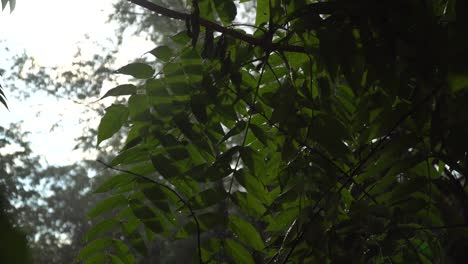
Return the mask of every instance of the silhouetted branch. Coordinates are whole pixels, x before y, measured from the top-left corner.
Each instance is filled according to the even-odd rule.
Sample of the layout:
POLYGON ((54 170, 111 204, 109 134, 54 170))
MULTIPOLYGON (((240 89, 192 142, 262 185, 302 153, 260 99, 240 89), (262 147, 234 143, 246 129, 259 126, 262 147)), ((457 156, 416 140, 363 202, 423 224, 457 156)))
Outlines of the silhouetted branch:
MULTIPOLYGON (((282 51, 302 53, 307 53, 304 47, 293 45, 283 45, 278 43, 274 43, 267 39, 263 38, 256 38, 252 36, 242 33, 231 28, 225 27, 211 21, 201 18, 200 17, 199 24, 214 31, 222 33, 229 36, 247 43, 253 46, 257 46, 261 47, 266 50, 273 51, 282 51)), ((139 6, 143 7, 160 15, 171 18, 185 21, 191 18, 191 14, 175 11, 161 6, 146 0, 127 0, 139 6)))

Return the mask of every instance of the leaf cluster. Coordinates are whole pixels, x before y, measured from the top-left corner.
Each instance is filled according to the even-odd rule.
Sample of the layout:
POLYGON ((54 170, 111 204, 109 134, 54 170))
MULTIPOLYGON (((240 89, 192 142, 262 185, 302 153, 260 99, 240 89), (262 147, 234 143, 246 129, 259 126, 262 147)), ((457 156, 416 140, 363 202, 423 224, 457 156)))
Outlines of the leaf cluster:
POLYGON ((197 14, 172 13, 163 7, 143 1, 131 0, 154 11, 180 19, 191 18, 186 30, 171 37, 178 46, 159 46, 150 52, 162 66, 158 74, 152 64, 134 63, 123 67, 116 72, 134 76, 140 82, 118 86, 105 96, 129 96, 126 104, 113 105, 107 108, 99 126, 98 143, 109 138, 124 126, 130 129, 120 152, 107 166, 121 172, 98 188, 97 192, 109 192, 112 196, 98 204, 89 217, 97 217, 111 213, 87 235, 94 238, 111 229, 113 235, 96 238, 83 249, 78 258, 90 263, 104 261, 134 263, 134 254, 148 255, 147 247, 161 236, 170 239, 192 239, 196 241, 193 249, 200 263, 232 262, 237 263, 448 263, 466 256, 468 214, 466 137, 468 133, 466 111, 468 65, 459 55, 467 55, 466 46, 468 42, 464 29, 468 15, 468 7, 463 1, 324 1, 286 0, 257 1, 254 32, 249 34, 233 26, 235 4, 230 0, 199 0, 197 14), (195 28, 200 27, 200 34, 185 34, 195 28), (224 25, 214 24, 217 16, 224 25), (125 244, 118 237, 125 237, 125 244))

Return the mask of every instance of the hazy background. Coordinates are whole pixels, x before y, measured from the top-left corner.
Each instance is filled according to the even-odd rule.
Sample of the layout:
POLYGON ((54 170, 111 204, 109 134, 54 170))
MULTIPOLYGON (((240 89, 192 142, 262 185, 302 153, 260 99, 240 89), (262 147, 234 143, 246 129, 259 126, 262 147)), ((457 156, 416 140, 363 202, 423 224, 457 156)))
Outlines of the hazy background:
MULTIPOLYGON (((5 195, 6 211, 16 226, 25 231, 34 263, 71 263, 84 244, 84 235, 92 223, 87 217, 88 210, 106 195, 92 194, 93 187, 113 174, 96 162, 97 158, 107 161, 118 152, 114 146, 122 139, 120 134, 96 147, 96 130, 105 107, 111 105, 116 99, 107 98, 97 101, 108 90, 127 81, 127 77, 115 75, 114 71, 132 61, 152 59, 146 52, 162 44, 170 44, 169 37, 185 29, 184 23, 156 16, 123 0, 106 1, 86 0, 18 0, 14 12, 10 14, 7 7, 0 15, 0 82, 6 95, 9 110, 0 106, 0 191, 5 195)), ((183 242, 159 240, 150 248, 149 257, 140 259, 138 263, 182 263, 191 259, 192 253, 183 242)), ((154 0, 158 4, 187 13, 185 0, 154 0)), ((253 17, 246 13, 238 15, 238 21, 244 22, 253 17)), ((254 5, 255 0, 242 5, 248 10, 254 5)))

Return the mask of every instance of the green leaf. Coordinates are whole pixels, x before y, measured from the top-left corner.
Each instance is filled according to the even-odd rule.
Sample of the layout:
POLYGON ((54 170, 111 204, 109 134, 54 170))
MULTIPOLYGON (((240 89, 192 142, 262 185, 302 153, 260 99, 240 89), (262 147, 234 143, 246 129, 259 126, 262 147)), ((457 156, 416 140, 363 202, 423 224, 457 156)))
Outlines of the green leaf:
POLYGON ((258 199, 254 198, 254 196, 247 193, 237 192, 233 195, 233 202, 244 212, 249 215, 253 217, 259 218, 262 217, 266 210, 266 209, 258 199))
POLYGON ((98 141, 97 145, 99 145, 102 141, 107 139, 114 135, 117 131, 118 132, 125 122, 127 121, 129 112, 127 108, 123 105, 118 105, 116 104, 106 108, 106 114, 102 118, 99 125, 98 130, 98 141))
POLYGON ((258 140, 265 146, 269 145, 268 144, 269 137, 268 136, 263 129, 258 126, 254 124, 250 124, 249 128, 258 140))
POLYGON ((329 115, 320 115, 314 122, 309 131, 309 137, 314 140, 320 144, 329 152, 336 157, 345 159, 349 153, 349 150, 344 142, 345 139, 349 139, 349 135, 346 130, 347 130, 339 121, 329 115))
POLYGON ((96 254, 89 258, 84 261, 83 264, 98 264, 105 263, 105 262, 107 259, 107 255, 103 253, 98 253, 100 254, 96 254))
POLYGON ((187 44, 191 39, 188 36, 187 31, 182 31, 171 37, 172 41, 173 41, 177 44, 182 46, 187 44))
POLYGON ((95 193, 102 193, 107 192, 119 186, 128 184, 129 183, 135 180, 135 176, 131 175, 124 173, 126 174, 120 174, 112 177, 101 184, 94 192, 95 193))
POLYGON ((152 184, 147 184, 144 186, 142 186, 142 191, 145 196, 157 210, 161 210, 167 213, 171 213, 171 210, 169 206, 168 201, 172 202, 176 202, 179 200, 178 199, 174 194, 169 192, 168 190, 157 184, 151 183, 152 184))
POLYGON ((172 49, 165 45, 161 46, 160 46, 150 51, 150 53, 159 59, 165 62, 167 62, 171 60, 171 59, 174 55, 174 53, 172 49))
MULTIPOLYGON (((137 177, 128 173, 123 173, 111 177, 106 181, 101 184, 95 191, 95 193, 101 193, 109 191, 115 189, 119 188, 120 186, 124 186, 130 183, 136 181, 137 177)), ((128 170, 133 173, 144 176, 154 172, 153 166, 149 162, 145 162, 147 163, 140 164, 129 169, 128 170)))
POLYGON ((460 91, 468 89, 468 75, 466 74, 449 74, 448 78, 448 82, 452 91, 455 93, 459 92, 460 91))
POLYGON ((127 204, 127 199, 122 195, 118 195, 116 196, 112 196, 101 201, 88 213, 88 217, 93 218, 110 211, 114 209, 118 208, 127 204))
POLYGON ((227 254, 232 258, 235 263, 242 264, 253 264, 255 263, 253 257, 252 259, 251 253, 240 244, 231 239, 227 239, 225 242, 225 246, 227 254))
POLYGON ((123 151, 117 156, 112 160, 111 165, 114 166, 122 164, 123 165, 131 164, 148 160, 148 149, 146 146, 142 145, 137 145, 136 147, 130 148, 123 151))
POLYGON ((235 18, 237 14, 237 8, 232 0, 214 0, 214 5, 215 3, 216 10, 222 22, 226 25, 230 24, 235 18))
POLYGON ((412 195, 416 193, 425 187, 428 183, 428 182, 427 178, 423 177, 416 177, 416 178, 405 181, 403 183, 399 183, 393 190, 391 197, 390 202, 397 202, 406 199, 407 197, 412 195))
POLYGON ((122 150, 126 150, 130 148, 134 147, 140 144, 143 140, 143 136, 144 132, 147 132, 147 129, 149 124, 145 123, 140 123, 132 125, 128 133, 126 139, 125 144, 122 150))
POLYGON ((206 99, 204 96, 200 95, 196 95, 191 97, 191 99, 190 103, 192 111, 199 122, 203 124, 207 123, 208 119, 206 108, 206 99))
POLYGON ((202 259, 207 260, 205 259, 209 259, 216 254, 221 250, 221 243, 219 239, 215 238, 211 238, 204 241, 203 242, 201 246, 202 254, 202 259))
POLYGON ((260 235, 254 226, 248 222, 241 218, 233 215, 230 215, 229 220, 228 227, 235 235, 239 240, 249 246, 258 251, 261 251, 266 247, 260 235))
POLYGON ((140 184, 141 189, 145 196, 151 201, 163 201, 167 199, 168 197, 166 193, 166 190, 160 185, 152 182, 150 183, 144 183, 140 184))
POLYGON ((94 239, 98 236, 102 234, 116 226, 118 223, 116 220, 112 219, 106 219, 102 221, 93 225, 87 232, 85 236, 85 241, 89 241, 94 239))
POLYGON ((246 189, 249 195, 253 195, 254 196, 261 201, 265 203, 269 203, 268 202, 267 196, 268 198, 267 192, 264 185, 255 176, 244 169, 239 170, 234 172, 234 176, 239 183, 246 189))
MULTIPOLYGON (((130 245, 140 253, 141 255, 146 256, 148 255, 148 250, 144 240, 142 236, 138 230, 139 225, 140 226, 141 222, 139 219, 135 218, 133 219, 135 220, 121 223, 122 229, 124 234, 127 239, 127 241, 130 241, 130 245)), ((121 260, 126 253, 128 248, 127 246, 125 245, 125 248, 119 249, 116 247, 120 244, 116 244, 115 239, 114 241, 114 247, 119 255, 123 255, 121 256, 121 260)))
POLYGON ((226 221, 225 219, 225 215, 221 212, 208 212, 208 213, 197 215, 197 217, 203 230, 211 230, 216 227, 220 227, 225 228, 226 221))
POLYGON ((298 208, 294 207, 295 208, 290 208, 286 210, 284 210, 273 216, 270 223, 267 228, 266 231, 273 232, 280 232, 284 231, 287 227, 289 227, 294 220, 298 216, 299 210, 298 208))
POLYGON ((163 155, 162 154, 158 154, 151 157, 151 160, 154 167, 161 175, 167 178, 175 177, 180 175, 180 171, 178 167, 169 159, 163 155))
POLYGON ((2 103, 5 107, 5 108, 9 109, 7 104, 6 101, 3 96, 0 96, 0 103, 2 103))
POLYGON ((167 86, 171 92, 177 95, 184 95, 188 94, 191 90, 191 88, 186 79, 186 76, 182 73, 179 75, 170 75, 169 77, 167 74, 164 80, 167 85, 167 86))
POLYGON ((266 23, 269 21, 270 11, 269 4, 269 0, 257 0, 256 15, 256 20, 255 25, 261 25, 262 23, 266 23))
POLYGON ((125 264, 121 259, 114 255, 110 254, 108 256, 110 259, 112 264, 125 264))
POLYGON ((186 137, 192 140, 197 140, 198 136, 194 130, 193 128, 193 124, 191 123, 190 119, 186 113, 180 113, 174 117, 174 120, 177 126, 182 132, 186 137))
POLYGON ((133 76, 134 78, 141 79, 147 79, 152 77, 155 71, 152 67, 144 63, 131 63, 118 69, 116 72, 117 73, 133 76))
POLYGON ((164 97, 169 95, 166 88, 166 83, 165 85, 164 79, 149 79, 145 82, 145 86, 146 90, 148 96, 153 96, 164 97))
POLYGON ((137 95, 132 95, 129 99, 128 103, 129 117, 134 118, 143 113, 147 110, 149 109, 148 97, 145 95, 141 95, 135 94, 137 95))
POLYGON ((137 200, 132 200, 130 203, 132 210, 136 217, 141 220, 143 224, 147 227, 153 232, 157 234, 159 234, 165 231, 166 231, 166 225, 165 220, 161 218, 160 214, 156 214, 153 210, 153 209, 147 206, 141 202, 137 200))
POLYGON ((135 93, 136 93, 137 88, 135 85, 129 84, 125 84, 123 85, 119 85, 116 87, 111 89, 98 100, 101 100, 107 97, 112 96, 131 95, 135 93))
POLYGON ((86 245, 83 249, 81 249, 78 255, 77 259, 80 260, 88 258, 97 253, 100 253, 106 250, 111 244, 112 243, 112 239, 108 238, 99 238, 86 245))
POLYGON ((224 143, 223 142, 231 137, 240 133, 245 130, 246 124, 246 122, 244 121, 238 121, 235 126, 227 133, 226 134, 221 140, 218 144, 224 143))
POLYGON ((5 108, 9 109, 8 108, 6 101, 6 97, 2 89, 4 88, 0 85, 0 101, 5 107, 5 108))
POLYGON ((208 20, 213 21, 214 19, 214 13, 215 13, 213 9, 213 1, 211 0, 198 0, 198 3, 200 11, 200 17, 208 20))
POLYGON ((259 152, 255 151, 249 147, 244 147, 239 150, 242 160, 248 168, 253 175, 260 179, 263 174, 264 174, 265 170, 265 162, 259 152))
POLYGON ((134 257, 132 252, 125 243, 120 240, 116 239, 113 240, 114 249, 117 255, 122 262, 123 263, 128 264, 132 264, 136 263, 135 257, 134 257))
POLYGON ((201 192, 197 195, 195 201, 197 202, 193 204, 193 208, 196 209, 200 209, 208 207, 218 203, 226 198, 227 194, 224 188, 210 188, 206 190, 201 192))

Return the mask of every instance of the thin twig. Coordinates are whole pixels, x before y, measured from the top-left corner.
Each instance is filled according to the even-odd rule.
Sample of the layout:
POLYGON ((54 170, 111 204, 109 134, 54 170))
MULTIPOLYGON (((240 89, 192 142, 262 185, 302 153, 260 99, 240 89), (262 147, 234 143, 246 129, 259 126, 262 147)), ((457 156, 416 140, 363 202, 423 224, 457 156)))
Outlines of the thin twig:
POLYGON ((154 183, 166 189, 178 197, 178 198, 185 206, 188 209, 196 224, 197 232, 197 247, 199 258, 199 263, 202 264, 204 263, 202 259, 201 248, 201 236, 200 225, 198 219, 195 214, 193 209, 189 203, 176 191, 170 187, 164 184, 146 177, 145 176, 128 170, 117 168, 104 162, 100 160, 96 161, 108 168, 113 170, 125 173, 135 176, 140 177, 144 179, 149 180, 154 183))
MULTIPOLYGON (((253 100, 253 104, 255 104, 256 99, 257 100, 259 88, 265 71, 265 65, 267 64, 269 56, 269 52, 268 51, 265 57, 264 56, 263 62, 262 69, 259 76, 255 92, 253 100)), ((246 126, 241 146, 244 147, 246 140, 248 134, 249 128, 254 111, 250 111, 250 112, 246 126)), ((231 194, 234 179, 234 175, 233 174, 229 187, 229 194, 231 194)), ((235 164, 234 172, 236 171, 240 161, 240 153, 235 164)))

